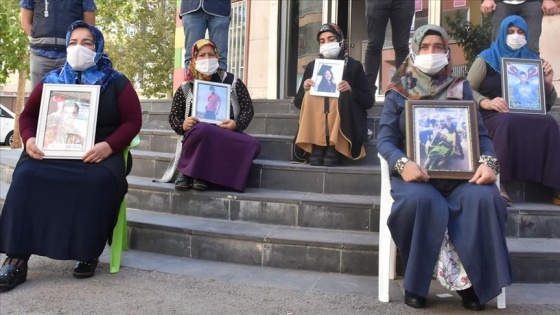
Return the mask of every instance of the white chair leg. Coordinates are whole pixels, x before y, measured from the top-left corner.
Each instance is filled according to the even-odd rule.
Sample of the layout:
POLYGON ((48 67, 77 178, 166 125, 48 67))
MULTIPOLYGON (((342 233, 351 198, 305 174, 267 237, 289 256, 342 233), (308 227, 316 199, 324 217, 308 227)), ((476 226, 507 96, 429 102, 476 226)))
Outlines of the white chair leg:
POLYGON ((497 308, 500 309, 505 309, 506 307, 506 288, 504 287, 499 295, 498 294, 497 301, 497 308))

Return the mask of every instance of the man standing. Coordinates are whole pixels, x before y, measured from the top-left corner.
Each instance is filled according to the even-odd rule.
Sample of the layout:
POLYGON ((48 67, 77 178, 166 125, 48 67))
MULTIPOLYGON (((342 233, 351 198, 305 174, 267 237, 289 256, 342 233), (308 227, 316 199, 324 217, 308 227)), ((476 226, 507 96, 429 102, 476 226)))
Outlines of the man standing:
POLYGON ((368 40, 365 56, 365 72, 374 94, 377 89, 376 82, 381 63, 381 53, 384 45, 386 29, 389 19, 391 20, 392 41, 395 52, 395 67, 398 68, 409 53, 409 41, 411 25, 414 17, 415 2, 411 0, 365 0, 365 11, 367 24, 368 40))
POLYGON ((31 51, 30 56, 30 62, 31 84, 33 89, 39 83, 46 73, 63 66, 66 61, 66 32, 70 24, 77 20, 83 20, 88 23, 94 25, 95 23, 95 14, 96 6, 93 0, 21 0, 20 4, 21 10, 20 18, 22 28, 29 37, 31 51))
POLYGON ((183 25, 185 38, 185 70, 187 69, 191 58, 191 49, 196 41, 205 38, 206 29, 208 31, 210 40, 216 44, 219 55, 219 69, 226 71, 227 69, 228 41, 231 10, 231 0, 181 0, 181 7, 180 16, 183 25))

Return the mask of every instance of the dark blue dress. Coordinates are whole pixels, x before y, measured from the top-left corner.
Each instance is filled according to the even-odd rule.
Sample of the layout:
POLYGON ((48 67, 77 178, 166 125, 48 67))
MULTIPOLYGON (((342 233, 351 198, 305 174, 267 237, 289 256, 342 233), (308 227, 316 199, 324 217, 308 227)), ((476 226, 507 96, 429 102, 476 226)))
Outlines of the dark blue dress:
MULTIPOLYGON (((400 175, 394 173, 391 177, 391 191, 394 201, 391 213, 387 223, 405 266, 404 287, 407 291, 423 296, 427 296, 446 228, 481 303, 486 303, 501 292, 501 288, 512 283, 512 272, 509 254, 505 238, 505 225, 507 217, 507 208, 495 184, 483 185, 470 184, 465 180, 448 180, 451 189, 441 189, 442 181, 432 180, 428 182, 405 182, 400 175)), ((405 97, 391 90, 386 96, 377 142, 379 152, 387 160, 391 170, 399 158, 406 156, 404 148, 405 134, 405 97)), ((478 114, 478 130, 481 155, 494 155, 493 145, 478 114)), ((463 100, 472 99, 472 93, 467 81, 463 86, 463 100)))

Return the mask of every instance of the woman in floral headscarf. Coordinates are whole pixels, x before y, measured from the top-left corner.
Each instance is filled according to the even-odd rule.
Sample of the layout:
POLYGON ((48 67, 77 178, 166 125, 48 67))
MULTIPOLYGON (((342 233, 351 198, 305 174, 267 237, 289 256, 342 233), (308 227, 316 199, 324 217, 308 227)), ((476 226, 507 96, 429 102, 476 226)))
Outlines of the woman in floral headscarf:
POLYGON ((188 68, 185 82, 177 89, 173 98, 169 121, 172 128, 177 134, 181 136, 178 140, 175 159, 169 166, 161 180, 166 182, 171 180, 177 168, 180 172, 175 181, 176 188, 183 189, 207 190, 211 184, 244 191, 252 162, 260 152, 260 142, 255 138, 243 133, 251 121, 254 112, 251 98, 246 87, 243 82, 232 74, 218 69, 218 52, 215 44, 208 39, 201 39, 192 46, 192 58, 188 68), (216 124, 212 124, 200 121, 192 111, 194 99, 194 84, 196 80, 221 83, 231 85, 231 104, 224 104, 231 107, 230 116, 216 124))
POLYGON ((0 252, 6 253, 7 257, 0 271, 0 292, 10 290, 27 280, 27 261, 32 254, 46 256, 54 259, 79 261, 73 271, 74 278, 85 278, 93 276, 99 257, 112 233, 121 203, 128 189, 125 166, 122 151, 140 131, 142 120, 139 99, 132 85, 125 76, 112 68, 112 63, 103 52, 104 43, 102 34, 97 28, 82 21, 77 21, 70 25, 66 38, 68 57, 64 67, 50 72, 33 90, 20 117, 20 131, 25 148, 17 164, 0 219, 0 252), (100 86, 100 91, 95 134, 94 147, 85 153, 81 160, 43 159, 44 153, 36 142, 36 135, 44 83, 59 84, 83 84, 100 86))
MULTIPOLYGON (((540 183, 554 189, 552 201, 555 205, 560 205, 560 133, 557 122, 551 115, 542 115, 515 113, 510 113, 509 109, 512 104, 508 104, 503 96, 502 85, 502 75, 505 70, 501 68, 501 58, 539 59, 538 55, 527 46, 530 36, 526 22, 519 16, 514 15, 503 19, 496 41, 479 55, 469 70, 468 77, 477 104, 481 110, 485 125, 488 129, 496 148, 496 153, 502 168, 500 183, 501 194, 510 207, 512 201, 506 191, 507 181, 520 180, 540 183)), ((543 65, 545 97, 544 102, 548 112, 557 100, 557 93, 552 82, 554 74, 552 67, 548 61, 543 60, 543 65)))
MULTIPOLYGON (((409 307, 422 308, 426 306, 426 298, 443 242, 447 249, 454 245, 456 251, 450 251, 456 258, 448 271, 454 272, 447 279, 439 279, 446 287, 459 293, 465 308, 473 310, 483 310, 485 304, 501 292, 501 288, 510 285, 512 280, 510 259, 504 235, 507 210, 495 183, 499 169, 491 140, 478 113, 478 139, 481 158, 474 176, 469 180, 453 180, 431 179, 425 168, 407 158, 405 151, 406 134, 405 125, 405 100, 410 99, 443 100, 472 100, 472 93, 466 80, 450 76, 449 38, 443 28, 435 25, 424 25, 416 30, 412 38, 411 52, 393 78, 386 96, 377 141, 378 151, 388 163, 391 170, 391 194, 394 200, 387 224, 398 249, 406 270, 403 285, 405 289, 405 302, 409 307), (466 271, 466 275, 461 277, 460 269, 466 271)), ((445 273, 448 266, 439 263, 438 276, 445 273)))
POLYGON ((364 143, 367 139, 367 110, 373 106, 374 98, 361 63, 348 56, 348 48, 341 29, 335 24, 329 23, 321 26, 317 35, 320 48, 319 58, 344 60, 344 68, 342 80, 338 81, 337 88, 341 95, 337 98, 309 95, 309 89, 317 84, 312 78, 315 61, 310 62, 306 67, 298 92, 294 99, 295 106, 301 110, 298 131, 295 139, 294 154, 294 159, 300 161, 307 161, 312 165, 335 166, 339 164, 339 154, 353 160, 357 160, 365 157, 364 143))

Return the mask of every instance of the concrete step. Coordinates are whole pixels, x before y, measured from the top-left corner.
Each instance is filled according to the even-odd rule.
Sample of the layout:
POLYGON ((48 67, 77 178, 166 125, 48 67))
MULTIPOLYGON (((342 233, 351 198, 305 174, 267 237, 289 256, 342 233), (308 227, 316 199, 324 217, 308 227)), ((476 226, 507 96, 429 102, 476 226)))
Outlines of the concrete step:
POLYGON ((143 251, 162 253, 177 256, 219 261, 239 263, 248 265, 342 273, 363 274, 376 274, 377 233, 369 232, 341 231, 289 227, 228 221, 159 213, 137 210, 131 210, 127 213, 130 227, 130 248, 143 251))
POLYGON ((227 220, 235 222, 247 222, 288 226, 299 228, 317 228, 337 230, 370 231, 378 231, 379 223, 379 202, 378 197, 343 194, 327 194, 293 191, 250 188, 244 193, 229 191, 210 190, 203 192, 192 190, 176 190, 173 183, 155 183, 148 179, 134 176, 128 176, 129 190, 127 197, 129 207, 142 210, 149 210, 157 212, 227 220))
MULTIPOLYGON (((294 137, 298 128, 299 113, 255 113, 251 122, 247 129, 243 132, 250 134, 277 135, 294 137)), ((143 123, 142 127, 145 129, 170 130, 168 119, 169 112, 147 111, 142 113, 143 119, 143 123)), ((368 128, 374 132, 374 138, 378 129, 379 118, 374 117, 370 117, 368 120, 368 128)))
MULTIPOLYGON (((286 227, 271 225, 235 222, 159 213, 131 209, 128 213, 129 222, 130 248, 137 250, 191 258, 228 262, 257 266, 307 270, 360 275, 377 275, 378 247, 379 241, 377 232, 356 232, 286 227)), ((560 283, 560 273, 557 267, 560 262, 560 239, 541 239, 507 238, 512 262, 514 282, 531 283, 560 283)), ((402 265, 398 269, 402 271, 402 265)))
MULTIPOLYGON (((251 134, 261 142, 261 152, 257 159, 270 160, 290 161, 292 156, 293 148, 293 142, 294 136, 280 135, 251 134)), ((142 129, 140 133, 140 144, 136 148, 140 150, 159 152, 174 153, 178 136, 173 130, 149 129, 142 129)), ((341 158, 341 165, 380 165, 377 156, 376 140, 370 140, 365 143, 366 157, 362 159, 355 161, 345 158, 341 158)))
MULTIPOLYGON (((277 161, 256 159, 253 163, 248 180, 247 187, 258 188, 332 194, 369 195, 379 194, 380 188, 380 171, 378 166, 361 166, 357 165, 333 167, 313 166, 306 164, 292 163, 288 161, 277 161)), ((172 154, 168 153, 134 150, 132 152, 134 159, 131 175, 149 178, 161 178, 172 158, 172 154)))

